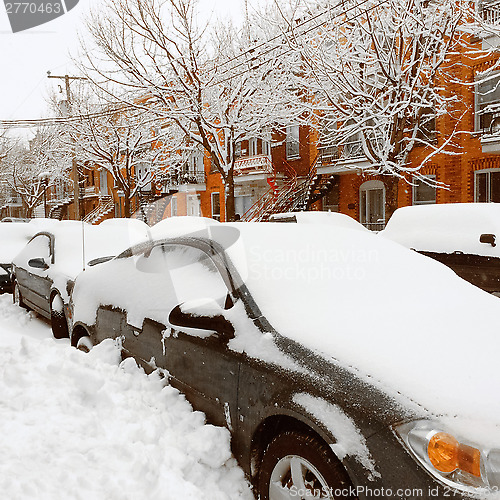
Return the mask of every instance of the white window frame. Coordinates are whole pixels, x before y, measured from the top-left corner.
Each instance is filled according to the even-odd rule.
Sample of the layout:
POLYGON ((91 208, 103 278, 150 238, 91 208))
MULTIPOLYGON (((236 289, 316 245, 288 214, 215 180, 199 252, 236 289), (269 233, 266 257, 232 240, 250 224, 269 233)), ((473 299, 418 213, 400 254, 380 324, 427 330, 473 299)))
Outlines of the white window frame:
MULTIPOLYGON (((436 204, 437 196, 437 189, 438 188, 434 187, 435 191, 435 195, 433 200, 423 201, 418 201, 417 198, 417 190, 419 186, 415 184, 413 184, 412 189, 412 204, 415 205, 436 204)), ((422 176, 433 180, 434 182, 436 179, 436 175, 432 174, 433 175, 426 175, 422 176)), ((413 180, 414 183, 419 181, 421 180, 417 178, 413 180)))
POLYGON ((172 218, 173 216, 178 216, 178 208, 177 199, 175 195, 173 195, 171 201, 170 205, 171 213, 172 218))
MULTIPOLYGON (((474 90, 474 103, 475 107, 474 120, 474 130, 477 132, 481 132, 485 134, 489 133, 489 129, 482 129, 480 123, 480 111, 479 92, 479 88, 482 83, 485 83, 484 78, 479 81, 475 83, 474 90)), ((500 87, 500 71, 494 73, 485 81, 495 80, 493 79, 498 78, 497 86, 500 87)), ((493 100, 490 104, 498 103, 500 106, 500 99, 496 100, 493 100)))
POLYGON ((486 183, 486 196, 487 198, 486 203, 491 203, 491 173, 495 173, 500 172, 500 168, 493 168, 491 169, 484 169, 478 170, 474 172, 474 202, 479 202, 478 197, 478 175, 486 175, 487 182, 486 183))
POLYGON ((212 218, 218 221, 220 221, 221 214, 220 211, 220 206, 221 208, 220 201, 220 193, 217 191, 211 193, 211 210, 212 218), (214 197, 218 197, 219 213, 215 213, 214 210, 214 197))
POLYGON ((286 159, 296 159, 300 158, 300 125, 294 125, 286 128, 286 159))
POLYGON ((379 224, 383 227, 385 224, 386 212, 385 214, 386 197, 386 193, 385 186, 383 182, 378 180, 370 180, 372 181, 367 181, 362 184, 359 189, 359 209, 360 223, 364 225, 373 224, 379 224), (382 222, 370 223, 368 221, 368 216, 370 208, 368 192, 376 190, 382 190, 382 222), (362 200, 363 196, 365 199, 365 212, 364 217, 360 208, 363 206, 362 200))

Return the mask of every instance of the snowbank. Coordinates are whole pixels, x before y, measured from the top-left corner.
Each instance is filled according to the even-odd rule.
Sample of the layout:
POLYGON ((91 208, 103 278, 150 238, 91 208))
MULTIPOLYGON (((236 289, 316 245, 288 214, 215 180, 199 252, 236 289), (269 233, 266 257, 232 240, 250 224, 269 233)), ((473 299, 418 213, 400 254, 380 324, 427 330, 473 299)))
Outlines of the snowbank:
POLYGON ((204 414, 194 411, 182 396, 155 373, 147 377, 130 358, 119 364, 119 351, 112 341, 104 342, 87 355, 70 347, 67 340, 57 342, 49 338, 50 328, 29 314, 0 297, 0 428, 2 436, 2 451, 0 463, 0 489, 4 498, 12 500, 31 498, 53 500, 61 499, 124 500, 140 498, 234 500, 252 500, 253 496, 241 470, 231 456, 229 445, 229 432, 225 429, 205 424, 204 414))

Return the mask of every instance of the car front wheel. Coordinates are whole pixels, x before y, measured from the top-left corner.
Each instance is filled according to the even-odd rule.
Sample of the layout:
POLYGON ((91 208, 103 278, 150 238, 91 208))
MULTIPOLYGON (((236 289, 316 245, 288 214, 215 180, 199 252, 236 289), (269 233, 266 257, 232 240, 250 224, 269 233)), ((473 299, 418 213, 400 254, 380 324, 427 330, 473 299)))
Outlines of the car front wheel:
POLYGON ((52 299, 51 304, 51 325, 54 338, 59 339, 65 338, 69 338, 69 333, 67 321, 64 312, 64 305, 62 299, 60 295, 56 294, 52 299))
POLYGON ((258 484, 259 500, 307 499, 318 499, 322 498, 337 499, 357 499, 353 493, 352 484, 344 468, 326 444, 312 436, 293 431, 280 434, 271 441, 264 453, 260 468, 258 484))
POLYGON ((76 346, 77 349, 87 353, 93 348, 93 344, 89 336, 88 335, 84 335, 78 339, 76 346))

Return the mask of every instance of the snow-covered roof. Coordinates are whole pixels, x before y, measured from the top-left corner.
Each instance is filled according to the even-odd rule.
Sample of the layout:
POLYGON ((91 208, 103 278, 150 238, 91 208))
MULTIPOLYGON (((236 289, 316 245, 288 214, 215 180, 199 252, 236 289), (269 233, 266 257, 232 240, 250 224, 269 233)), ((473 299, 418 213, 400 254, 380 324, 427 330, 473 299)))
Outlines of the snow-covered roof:
POLYGON ((500 204, 494 203, 459 203, 455 204, 447 204, 427 205, 403 207, 396 210, 390 219, 385 229, 379 233, 381 237, 390 239, 414 250, 444 253, 451 253, 458 251, 469 254, 500 257, 500 244, 494 247, 487 243, 480 243, 479 239, 482 234, 494 234, 500 243, 500 204))

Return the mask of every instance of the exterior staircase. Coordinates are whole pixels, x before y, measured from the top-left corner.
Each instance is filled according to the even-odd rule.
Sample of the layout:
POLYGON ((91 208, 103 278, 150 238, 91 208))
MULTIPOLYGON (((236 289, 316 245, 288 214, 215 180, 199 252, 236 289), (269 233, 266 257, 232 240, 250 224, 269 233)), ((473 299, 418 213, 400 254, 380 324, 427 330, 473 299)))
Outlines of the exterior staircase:
POLYGON ((316 164, 317 160, 315 160, 307 176, 299 181, 295 171, 289 165, 285 163, 285 170, 288 178, 284 184, 280 189, 269 189, 241 218, 242 221, 253 221, 264 222, 269 220, 270 216, 277 213, 297 211, 304 211, 308 206, 307 202, 311 193, 310 188, 317 176, 316 164))
POLYGON ((306 198, 304 210, 309 210, 311 206, 318 201, 328 194, 338 183, 338 175, 330 174, 316 174, 310 184, 306 198))
POLYGON ((84 222, 91 224, 96 225, 108 218, 110 214, 114 213, 114 202, 111 196, 102 196, 97 207, 93 210, 84 218, 84 222))
POLYGON ((55 219, 60 220, 63 218, 65 210, 72 202, 73 204, 74 197, 69 197, 64 199, 60 200, 54 205, 51 208, 48 215, 50 219, 51 218, 55 219))

